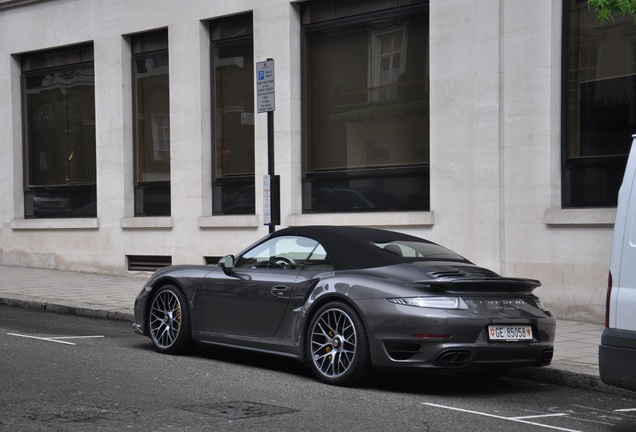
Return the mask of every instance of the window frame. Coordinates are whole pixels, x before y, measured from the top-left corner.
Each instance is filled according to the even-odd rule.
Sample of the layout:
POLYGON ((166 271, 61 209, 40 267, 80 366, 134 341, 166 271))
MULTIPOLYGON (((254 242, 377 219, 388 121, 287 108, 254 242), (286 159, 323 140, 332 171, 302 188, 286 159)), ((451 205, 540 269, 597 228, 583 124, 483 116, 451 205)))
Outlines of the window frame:
MULTIPOLYGON (((92 42, 69 47, 26 53, 21 56, 22 69, 20 80, 22 128, 23 184, 24 214, 25 219, 97 218, 97 214, 96 133, 94 129, 93 148, 95 155, 93 162, 94 179, 90 181, 83 181, 69 182, 69 165, 65 165, 67 184, 46 184, 38 185, 32 184, 31 174, 33 170, 31 162, 32 145, 29 116, 31 112, 27 110, 27 80, 33 77, 71 71, 91 69, 93 74, 93 106, 95 102, 95 74, 94 49, 92 42), (55 61, 53 66, 48 67, 43 65, 28 67, 25 71, 26 58, 40 56, 54 56, 70 50, 78 50, 79 61, 64 63, 60 61, 55 61), (90 60, 83 59, 88 49, 90 60)), ((96 122, 95 107, 93 107, 93 121, 96 122)))
MULTIPOLYGON (((409 211, 430 211, 430 146, 429 150, 429 159, 427 163, 408 165, 365 167, 360 168, 350 167, 340 169, 316 170, 308 171, 308 145, 311 134, 311 106, 309 86, 308 46, 310 42, 310 35, 346 28, 352 25, 357 25, 380 19, 399 18, 422 14, 430 17, 430 11, 427 1, 410 4, 394 6, 384 9, 332 18, 319 19, 315 22, 301 24, 301 98, 303 102, 301 118, 302 130, 301 166, 302 170, 302 213, 307 214, 374 212, 409 211), (389 206, 381 208, 357 207, 341 208, 337 206, 325 207, 317 209, 312 206, 312 185, 322 182, 353 181, 373 180, 382 183, 387 180, 408 178, 413 177, 424 182, 423 196, 425 203, 420 207, 415 207, 407 204, 405 208, 396 208, 389 206)), ((428 31, 430 40, 430 20, 428 20, 428 31)), ((430 90, 429 92, 429 120, 430 118, 430 90)), ((370 41, 367 49, 372 49, 370 41)), ((430 144, 430 125, 428 135, 430 144)), ((402 41, 406 38, 403 31, 402 41)), ((404 56, 407 51, 402 48, 404 56)), ((369 75, 368 80, 374 79, 369 75)), ((406 25, 410 25, 408 19, 406 25)), ((302 17, 306 14, 301 12, 302 17)), ((331 3, 327 1, 322 3, 331 3)))
MULTIPOLYGON (((134 204, 134 217, 171 216, 171 186, 170 147, 168 151, 168 161, 169 165, 168 180, 140 180, 139 163, 139 144, 138 140, 139 128, 138 121, 139 111, 139 103, 137 95, 138 89, 137 62, 141 61, 166 57, 169 65, 170 60, 169 45, 169 33, 167 29, 129 36, 131 47, 131 61, 132 101, 133 131, 133 142, 134 204), (138 53, 135 49, 135 43, 141 44, 144 38, 148 38, 165 33, 165 48, 151 48, 147 50, 140 48, 138 53)), ((145 113, 151 117, 143 121, 153 122, 153 115, 158 114, 166 116, 170 122, 170 112, 145 113)), ((170 102, 169 95, 170 91, 168 87, 168 108, 170 108, 170 102)), ((153 136, 155 131, 151 126, 153 136)), ((169 82, 169 69, 167 75, 169 82)))
MULTIPOLYGON (((570 153, 572 142, 570 131, 572 120, 569 106, 571 101, 570 93, 571 87, 570 79, 572 44, 571 30, 572 26, 571 19, 573 7, 587 8, 586 2, 569 0, 562 0, 562 20, 561 95, 561 205, 563 209, 580 208, 606 208, 617 207, 618 190, 620 186, 627 161, 628 153, 622 154, 618 153, 612 154, 571 157, 570 153), (583 186, 577 188, 574 184, 576 177, 576 172, 587 171, 598 168, 605 169, 603 179, 608 184, 606 193, 615 192, 595 201, 588 201, 577 197, 585 191, 583 186), (613 176, 607 176, 612 171, 613 176)), ((596 50, 596 60, 598 65, 600 59, 600 44, 596 50)), ((602 81, 602 77, 595 76, 595 81, 602 81)), ((578 85, 585 81, 577 80, 578 85)), ((589 48, 592 44, 582 46, 589 48)), ((630 42, 628 37, 625 42, 630 42)))
MULTIPOLYGON (((250 34, 241 35, 221 36, 217 39, 211 38, 210 45, 210 74, 212 107, 211 111, 212 139, 211 177, 212 185, 212 212, 213 216, 225 215, 256 214, 255 195, 256 184, 255 179, 255 164, 252 168, 252 174, 217 176, 217 169, 218 158, 217 153, 217 128, 221 120, 217 118, 217 98, 216 86, 217 74, 215 60, 215 50, 229 48, 250 47, 252 52, 252 60, 254 60, 254 39, 252 14, 248 13, 217 20, 213 20, 208 23, 213 34, 213 26, 217 25, 222 28, 221 32, 228 32, 224 25, 231 25, 232 21, 239 22, 250 20, 251 24, 250 34), (223 198, 225 193, 229 189, 235 189, 231 193, 237 195, 236 206, 225 207, 223 198), (243 203, 240 198, 244 191, 247 196, 247 201, 243 203), (241 208, 246 203, 247 207, 241 208)), ((255 159, 255 149, 256 141, 254 128, 252 139, 252 149, 255 159)), ((252 87, 252 97, 254 105, 253 115, 255 116, 255 94, 252 87)), ((256 70, 252 61, 252 71, 256 70)))

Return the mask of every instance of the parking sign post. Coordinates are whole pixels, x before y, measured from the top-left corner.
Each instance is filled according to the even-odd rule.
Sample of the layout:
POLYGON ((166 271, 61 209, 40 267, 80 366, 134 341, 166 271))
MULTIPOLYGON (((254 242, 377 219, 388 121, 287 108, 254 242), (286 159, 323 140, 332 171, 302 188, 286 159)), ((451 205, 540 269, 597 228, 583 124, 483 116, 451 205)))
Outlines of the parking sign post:
POLYGON ((256 63, 257 102, 257 113, 267 112, 268 142, 268 174, 265 179, 263 188, 264 192, 264 224, 269 226, 269 233, 274 232, 275 226, 280 224, 280 185, 279 176, 275 176, 274 129, 275 93, 274 59, 268 59, 265 61, 256 63))

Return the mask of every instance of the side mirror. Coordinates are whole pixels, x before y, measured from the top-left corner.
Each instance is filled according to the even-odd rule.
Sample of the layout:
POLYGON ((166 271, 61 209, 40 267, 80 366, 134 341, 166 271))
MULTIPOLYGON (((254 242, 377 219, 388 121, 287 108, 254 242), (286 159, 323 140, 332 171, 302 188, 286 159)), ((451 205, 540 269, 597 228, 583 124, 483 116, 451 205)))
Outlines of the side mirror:
POLYGON ((219 267, 227 274, 231 274, 234 267, 234 261, 235 259, 233 255, 228 255, 221 258, 220 259, 218 263, 219 267))

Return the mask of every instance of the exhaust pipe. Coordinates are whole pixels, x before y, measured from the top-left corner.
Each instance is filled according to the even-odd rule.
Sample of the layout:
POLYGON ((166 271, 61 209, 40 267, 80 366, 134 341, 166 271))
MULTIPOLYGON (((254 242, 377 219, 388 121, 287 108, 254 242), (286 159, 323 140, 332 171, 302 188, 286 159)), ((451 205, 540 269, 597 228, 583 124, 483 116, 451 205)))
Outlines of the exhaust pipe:
POLYGON ((437 356, 435 363, 446 366, 459 366, 464 365, 468 363, 470 359, 470 351, 466 350, 449 350, 444 352, 437 356))
POLYGON ((553 349, 546 349, 548 350, 544 350, 541 357, 541 361, 543 364, 547 364, 551 362, 554 354, 553 349))

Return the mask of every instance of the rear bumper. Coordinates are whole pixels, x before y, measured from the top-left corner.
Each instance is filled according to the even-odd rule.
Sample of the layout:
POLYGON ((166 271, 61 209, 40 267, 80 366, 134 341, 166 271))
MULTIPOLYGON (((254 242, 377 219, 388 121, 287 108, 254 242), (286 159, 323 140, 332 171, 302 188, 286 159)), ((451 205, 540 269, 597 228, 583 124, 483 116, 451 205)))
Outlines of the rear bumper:
POLYGON ((376 352, 381 351, 380 355, 374 355, 374 364, 377 369, 448 369, 465 370, 510 369, 532 366, 542 366, 549 365, 553 357, 554 348, 552 343, 542 343, 536 342, 528 343, 490 344, 456 344, 423 342, 417 343, 411 342, 405 346, 410 347, 399 351, 395 349, 396 345, 392 342, 376 345, 376 352))
POLYGON ((636 391, 636 368, 633 367, 636 362, 636 331, 632 331, 612 329, 605 329, 602 335, 601 344, 599 347, 599 371, 601 379, 604 383, 614 386, 622 388, 636 391))
POLYGON ((479 317, 465 311, 424 310, 407 306, 398 306, 399 314, 391 314, 383 304, 379 312, 367 308, 367 323, 371 336, 369 341, 373 364, 376 369, 446 369, 463 370, 510 369, 531 366, 541 366, 550 364, 553 356, 556 321, 552 316, 539 311, 535 315, 499 317, 479 317), (533 336, 532 340, 522 341, 493 341, 488 338, 488 324, 511 324, 528 325, 532 327, 533 336))

